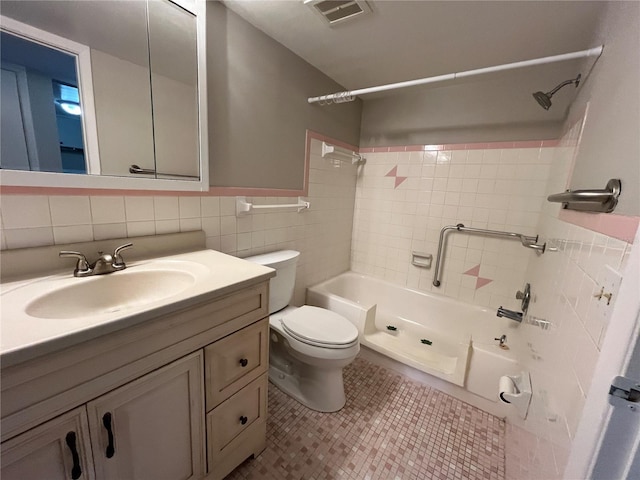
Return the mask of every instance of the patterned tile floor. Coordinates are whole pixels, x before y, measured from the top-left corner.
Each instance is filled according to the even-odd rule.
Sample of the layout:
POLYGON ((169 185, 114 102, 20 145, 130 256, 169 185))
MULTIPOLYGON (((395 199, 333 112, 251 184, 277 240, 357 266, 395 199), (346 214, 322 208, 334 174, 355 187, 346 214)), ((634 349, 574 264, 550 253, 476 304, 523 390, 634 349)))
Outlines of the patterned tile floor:
POLYGON ((344 372, 347 405, 340 411, 332 414, 315 412, 301 405, 270 384, 266 450, 254 460, 248 460, 228 476, 226 480, 273 479, 293 480, 348 479, 420 479, 462 479, 501 480, 505 479, 505 423, 500 419, 427 386, 411 380, 396 372, 379 366, 358 357, 344 372))

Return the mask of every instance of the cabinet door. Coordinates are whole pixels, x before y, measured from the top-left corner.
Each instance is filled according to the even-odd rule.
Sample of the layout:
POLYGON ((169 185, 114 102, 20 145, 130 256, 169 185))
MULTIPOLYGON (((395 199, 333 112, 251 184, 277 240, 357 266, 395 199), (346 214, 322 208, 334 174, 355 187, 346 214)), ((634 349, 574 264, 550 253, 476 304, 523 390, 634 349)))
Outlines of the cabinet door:
POLYGON ((203 477, 204 471, 204 444, 203 359, 201 350, 100 397, 87 405, 97 479, 140 480, 179 480, 203 477))
POLYGON ((95 479, 94 475, 87 419, 85 408, 81 407, 49 421, 2 444, 2 467, 0 477, 4 480, 23 479, 36 480, 86 480, 95 479))

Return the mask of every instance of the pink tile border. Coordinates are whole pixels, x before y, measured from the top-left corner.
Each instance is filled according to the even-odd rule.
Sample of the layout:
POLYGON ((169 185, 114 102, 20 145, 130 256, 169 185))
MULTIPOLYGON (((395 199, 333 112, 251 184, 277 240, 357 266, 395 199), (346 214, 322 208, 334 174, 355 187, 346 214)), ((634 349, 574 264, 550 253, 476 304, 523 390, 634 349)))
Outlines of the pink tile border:
POLYGON ((562 221, 576 225, 629 243, 633 243, 636 232, 640 224, 640 217, 601 213, 589 213, 563 209, 559 213, 558 218, 562 221))
POLYGON ((420 145, 388 146, 364 147, 359 149, 359 153, 397 152, 425 151, 464 150, 495 149, 530 148, 549 148, 559 146, 560 140, 554 139, 552 140, 520 141, 506 142, 463 143, 455 144, 428 144, 420 145))

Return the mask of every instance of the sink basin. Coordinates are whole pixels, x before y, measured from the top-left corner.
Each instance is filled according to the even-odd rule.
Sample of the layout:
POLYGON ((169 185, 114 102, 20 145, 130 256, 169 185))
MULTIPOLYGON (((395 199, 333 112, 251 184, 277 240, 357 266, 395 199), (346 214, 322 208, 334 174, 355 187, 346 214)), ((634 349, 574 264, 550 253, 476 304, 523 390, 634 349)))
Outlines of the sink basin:
POLYGON ((129 262, 127 269, 109 274, 79 278, 73 277, 71 270, 51 275, 18 279, 12 282, 0 283, 0 357, 4 368, 44 354, 54 352, 94 338, 174 313, 179 317, 182 310, 194 307, 268 279, 274 275, 273 270, 211 249, 190 252, 129 262))
POLYGON ((193 285, 197 278, 189 272, 174 270, 167 270, 155 269, 148 271, 133 271, 92 277, 78 283, 65 286, 47 293, 42 296, 36 298, 27 305, 25 311, 29 316, 46 319, 66 319, 113 313, 138 307, 176 295, 193 285))

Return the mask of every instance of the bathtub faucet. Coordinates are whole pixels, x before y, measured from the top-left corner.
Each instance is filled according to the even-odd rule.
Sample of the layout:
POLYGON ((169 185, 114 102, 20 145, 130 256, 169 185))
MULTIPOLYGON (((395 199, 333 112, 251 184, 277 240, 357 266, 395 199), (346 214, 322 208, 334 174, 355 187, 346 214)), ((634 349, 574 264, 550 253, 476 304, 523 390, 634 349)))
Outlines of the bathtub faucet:
POLYGON ((522 322, 523 317, 523 313, 522 312, 518 312, 506 309, 501 306, 500 306, 497 311, 497 316, 500 317, 505 317, 518 322, 522 322))

